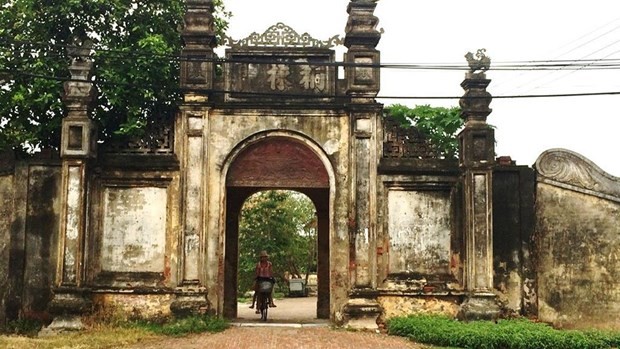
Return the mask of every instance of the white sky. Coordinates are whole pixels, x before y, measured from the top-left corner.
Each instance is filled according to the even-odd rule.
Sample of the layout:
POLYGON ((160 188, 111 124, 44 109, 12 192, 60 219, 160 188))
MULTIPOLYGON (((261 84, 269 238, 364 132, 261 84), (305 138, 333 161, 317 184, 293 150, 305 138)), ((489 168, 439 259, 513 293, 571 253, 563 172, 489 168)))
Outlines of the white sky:
MULTIPOLYGON (((493 71, 493 62, 559 59, 620 59, 620 3, 616 0, 565 1, 553 0, 427 0, 379 0, 375 13, 379 18, 379 27, 385 30, 379 45, 382 63, 465 63, 464 54, 484 47, 492 60, 491 70, 486 74, 492 81, 488 91, 493 95, 546 94, 620 91, 620 70, 507 71, 493 71)), ((490 104, 493 111, 488 120, 496 129, 496 154, 509 155, 521 165, 532 165, 543 151, 552 148, 566 148, 580 153, 614 176, 620 176, 620 134, 620 95, 609 96, 511 99, 496 99, 490 104)), ((317 39, 326 39, 336 34, 343 35, 347 17, 347 0, 225 0, 226 8, 233 13, 228 34, 236 39, 244 38, 254 31, 261 33, 271 25, 282 21, 300 33, 307 32, 317 39)), ((464 71, 410 70, 382 69, 381 96, 462 96, 460 84, 464 76, 464 71)), ((458 106, 458 100, 395 100, 379 99, 386 105, 397 103, 408 105, 458 106)))

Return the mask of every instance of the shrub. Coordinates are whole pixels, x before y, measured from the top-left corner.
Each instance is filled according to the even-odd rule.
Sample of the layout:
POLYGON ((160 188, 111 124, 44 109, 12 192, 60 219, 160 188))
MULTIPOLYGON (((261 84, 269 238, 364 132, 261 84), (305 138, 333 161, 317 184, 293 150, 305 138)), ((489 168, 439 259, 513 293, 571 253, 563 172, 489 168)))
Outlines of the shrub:
POLYGON ((620 333, 595 331, 557 330, 545 324, 532 322, 525 319, 501 320, 496 323, 487 321, 462 322, 443 316, 419 315, 393 318, 387 322, 388 332, 393 335, 403 336, 418 342, 443 346, 467 348, 493 349, 497 348, 506 349, 518 349, 573 348, 577 349, 612 348, 620 346, 620 333))

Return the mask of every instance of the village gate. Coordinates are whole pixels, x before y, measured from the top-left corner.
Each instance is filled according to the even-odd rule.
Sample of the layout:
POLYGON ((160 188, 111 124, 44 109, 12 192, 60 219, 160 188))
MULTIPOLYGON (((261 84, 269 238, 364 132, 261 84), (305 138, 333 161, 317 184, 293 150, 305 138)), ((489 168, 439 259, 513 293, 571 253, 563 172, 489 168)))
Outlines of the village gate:
POLYGON ((466 92, 460 102, 465 126, 459 135, 460 159, 445 159, 416 128, 405 129, 383 114, 383 106, 376 101, 380 86, 380 53, 375 49, 381 37, 374 14, 376 0, 350 1, 344 38, 315 39, 281 23, 241 40, 227 39, 224 61, 214 55, 213 4, 208 0, 187 0, 181 66, 182 103, 175 118, 163 118, 150 126, 145 139, 117 144, 97 144, 95 123, 87 117, 93 102, 92 61, 76 56, 70 68, 72 78, 65 86, 68 115, 64 120, 60 158, 0 168, 0 192, 4 201, 0 224, 9 236, 11 257, 8 277, 0 281, 6 313, 23 316, 26 309, 38 314, 50 313, 55 317, 51 327, 80 327, 80 316, 97 308, 122 308, 134 317, 204 312, 235 318, 238 219, 242 204, 249 195, 264 189, 293 189, 306 194, 318 209, 319 251, 319 297, 316 316, 353 327, 376 328, 378 323, 392 316, 420 312, 438 312, 466 319, 496 317, 502 311, 527 314, 536 312, 535 270, 531 268, 529 239, 533 228, 533 172, 529 169, 495 161, 493 129, 486 123, 492 96, 486 91, 489 62, 482 51, 470 59, 470 69, 461 85, 466 92), (342 63, 336 60, 333 45, 347 47, 342 63), (41 188, 51 188, 42 201, 36 197, 41 188), (503 240, 494 240, 494 232, 500 233, 503 240), (45 219, 47 225, 32 224, 45 219))

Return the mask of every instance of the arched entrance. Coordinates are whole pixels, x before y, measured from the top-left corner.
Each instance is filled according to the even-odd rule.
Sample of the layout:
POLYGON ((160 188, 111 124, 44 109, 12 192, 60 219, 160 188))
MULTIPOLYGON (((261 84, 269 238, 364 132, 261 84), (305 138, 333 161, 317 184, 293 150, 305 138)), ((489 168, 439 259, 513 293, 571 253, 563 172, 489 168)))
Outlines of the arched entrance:
POLYGON ((330 178, 324 162, 317 153, 300 139, 281 135, 274 135, 261 138, 249 143, 233 160, 226 176, 226 223, 224 269, 224 300, 223 315, 227 318, 237 318, 237 286, 239 215, 244 202, 251 195, 262 190, 277 189, 289 189, 303 193, 311 199, 317 211, 317 248, 318 252, 317 271, 318 287, 317 304, 317 319, 328 319, 330 314, 330 267, 329 263, 330 233, 330 178))

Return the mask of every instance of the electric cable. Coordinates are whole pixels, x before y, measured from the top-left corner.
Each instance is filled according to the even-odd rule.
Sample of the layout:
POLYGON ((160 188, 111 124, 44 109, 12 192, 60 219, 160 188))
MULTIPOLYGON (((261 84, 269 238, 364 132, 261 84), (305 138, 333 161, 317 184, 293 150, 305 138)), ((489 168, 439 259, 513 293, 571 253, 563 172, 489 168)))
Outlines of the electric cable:
MULTIPOLYGON (((89 82, 95 85, 109 85, 113 86, 152 88, 161 89, 165 88, 173 91, 184 92, 223 94, 232 94, 246 96, 285 98, 311 99, 315 100, 341 98, 347 97, 333 94, 323 94, 279 93, 273 92, 241 91, 218 89, 208 89, 186 88, 153 85, 149 84, 121 83, 97 80, 97 79, 89 81, 67 78, 28 73, 20 71, 19 75, 28 77, 46 79, 64 82, 89 82)), ((620 91, 598 91, 596 92, 568 93, 538 94, 522 95, 506 95, 492 96, 493 99, 511 99, 534 98, 573 97, 589 96, 620 95, 620 91)), ((430 100, 443 99, 460 99, 464 96, 385 96, 379 95, 374 98, 381 99, 407 99, 411 100, 418 99, 426 99, 430 100)), ((481 98, 488 98, 486 95, 479 97, 466 97, 470 99, 481 98)), ((0 73, 5 72, 10 72, 7 70, 0 70, 0 73)))
MULTIPOLYGON (((446 63, 442 64, 424 63, 382 63, 378 64, 366 63, 333 62, 317 61, 288 61, 273 59, 250 59, 207 57, 198 57, 184 54, 178 55, 165 55, 139 50, 130 51, 101 49, 95 51, 95 58, 98 54, 103 58, 115 58, 128 60, 132 58, 143 56, 151 59, 156 58, 164 58, 172 62, 212 62, 218 64, 246 64, 250 63, 257 64, 270 64, 307 65, 333 67, 344 67, 377 68, 412 70, 470 70, 469 66, 463 63, 446 63), (115 54, 107 55, 108 51, 115 54)), ((564 70, 568 69, 581 70, 603 70, 620 68, 620 58, 606 58, 600 59, 544 60, 493 62, 492 71, 545 70, 564 70)), ((77 48, 71 45, 50 44, 20 41, 20 45, 40 45, 65 48, 69 47, 77 48)), ((0 39, 0 48, 3 43, 0 39)), ((30 51, 34 53, 41 51, 30 51)))

